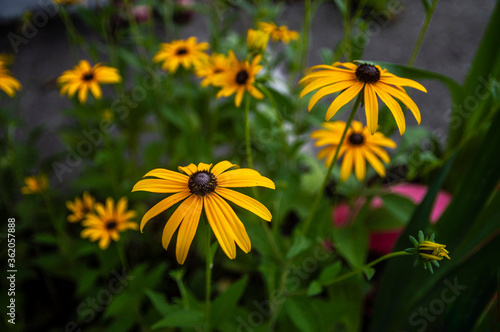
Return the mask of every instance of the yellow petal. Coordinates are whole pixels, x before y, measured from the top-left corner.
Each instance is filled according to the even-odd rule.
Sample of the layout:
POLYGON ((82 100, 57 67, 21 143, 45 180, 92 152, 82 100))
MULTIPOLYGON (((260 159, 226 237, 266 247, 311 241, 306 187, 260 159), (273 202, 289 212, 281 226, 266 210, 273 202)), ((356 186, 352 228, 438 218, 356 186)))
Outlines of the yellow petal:
POLYGON ((224 220, 227 225, 224 227, 229 227, 232 231, 236 244, 247 254, 251 249, 251 243, 247 233, 243 224, 237 216, 229 204, 217 195, 209 195, 213 200, 214 204, 216 204, 220 211, 224 216, 224 220))
POLYGON ((176 256, 178 264, 183 264, 186 258, 193 239, 195 235, 199 222, 202 210, 203 204, 203 198, 195 195, 193 195, 194 205, 190 209, 184 218, 183 222, 180 226, 179 231, 177 236, 176 251, 176 256))
POLYGON ((414 102, 408 95, 406 92, 401 92, 400 90, 396 89, 393 87, 388 85, 384 85, 383 89, 388 93, 393 96, 402 101, 411 111, 418 123, 419 125, 421 122, 421 115, 419 110, 417 106, 414 102))
POLYGON ((198 171, 198 169, 196 165, 192 163, 190 165, 183 167, 179 166, 178 169, 178 170, 187 174, 188 175, 190 175, 198 171))
POLYGON ((327 112, 325 119, 328 121, 329 120, 334 116, 339 109, 350 101, 360 92, 363 87, 363 83, 359 82, 358 82, 347 89, 338 96, 332 103, 328 109, 327 112))
POLYGON ((354 148, 353 150, 355 169, 355 175, 358 180, 358 181, 362 181, 365 177, 366 173, 366 162, 361 148, 354 148))
POLYGON ((181 203, 168 220, 164 228, 162 236, 162 245, 165 250, 167 250, 169 244, 174 233, 185 217, 190 212, 197 201, 196 198, 198 197, 195 195, 191 195, 193 196, 188 197, 185 201, 181 203))
POLYGON ((187 184, 189 177, 183 174, 165 169, 158 168, 152 170, 146 174, 145 173, 144 177, 148 177, 149 176, 161 178, 167 180, 181 184, 187 184))
POLYGON ((150 219, 156 216, 160 213, 171 207, 173 205, 184 199, 190 195, 190 191, 186 189, 186 190, 175 194, 168 197, 164 199, 158 203, 149 210, 146 213, 143 217, 140 224, 140 228, 141 232, 142 232, 145 225, 150 219))
POLYGON ((275 189, 274 182, 267 178, 260 175, 257 171, 250 169, 245 168, 241 169, 231 170, 223 173, 217 177, 217 182, 219 186, 224 187, 248 187, 261 186, 273 189, 275 189))
POLYGON ((236 164, 232 164, 231 162, 227 161, 222 161, 218 163, 212 168, 212 169, 211 173, 215 175, 216 177, 218 176, 223 172, 229 169, 230 168, 235 167, 237 168, 240 167, 236 164))
POLYGON ((210 169, 212 165, 213 164, 199 163, 197 168, 199 172, 200 171, 207 171, 207 173, 210 169))
POLYGON ((376 132, 378 125, 378 102, 377 97, 373 88, 371 84, 366 84, 364 92, 365 112, 367 121, 367 126, 371 134, 373 134, 376 132))
POLYGON ((409 79, 397 77, 398 76, 386 76, 382 75, 379 81, 379 82, 388 84, 396 86, 408 86, 419 90, 424 92, 428 91, 419 83, 415 81, 409 79))
MULTIPOLYGON (((351 81, 347 81, 345 82, 341 82, 322 88, 315 93, 311 99, 308 105, 308 110, 309 112, 319 100, 327 95, 332 94, 350 87, 351 86, 356 85, 357 82, 351 81)), ((336 97, 339 98, 340 96, 336 97)))
POLYGON ((383 161, 387 164, 390 163, 390 158, 387 152, 383 149, 377 146, 371 145, 372 144, 368 145, 367 144, 367 149, 369 149, 373 152, 383 161))
POLYGON ((389 108, 395 119, 400 132, 400 135, 403 135, 405 131, 405 127, 406 127, 404 115, 400 106, 397 101, 396 101, 386 92, 382 89, 375 87, 375 90, 377 94, 380 98, 389 108))
POLYGON ((145 191, 157 193, 174 193, 182 191, 187 189, 187 183, 179 184, 181 183, 173 183, 169 181, 165 180, 157 179, 144 179, 137 182, 133 187, 132 191, 145 191))
POLYGON ((348 179, 352 171, 353 163, 353 152, 354 151, 351 150, 347 151, 344 157, 341 167, 340 179, 344 182, 348 179))
POLYGON ((384 177, 386 173, 384 165, 380 162, 380 161, 372 152, 367 149, 363 151, 364 152, 366 159, 380 176, 383 177, 384 177))
POLYGON ((240 193, 236 191, 229 189, 219 187, 214 191, 224 198, 245 209, 253 213, 267 221, 271 221, 272 216, 270 212, 263 204, 256 200, 246 195, 240 193))
POLYGON ((206 195, 204 198, 205 210, 207 217, 209 223, 222 249, 230 259, 234 259, 236 255, 235 237, 231 229, 224 225, 225 216, 224 215, 216 203, 212 195, 206 195))

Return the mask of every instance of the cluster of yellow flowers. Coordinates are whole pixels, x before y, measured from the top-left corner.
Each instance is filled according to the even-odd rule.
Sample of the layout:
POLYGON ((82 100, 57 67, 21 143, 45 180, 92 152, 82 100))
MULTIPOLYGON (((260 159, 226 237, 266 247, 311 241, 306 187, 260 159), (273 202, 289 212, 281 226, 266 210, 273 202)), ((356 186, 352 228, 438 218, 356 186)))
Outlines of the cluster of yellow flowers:
POLYGON ((0 90, 2 90, 10 97, 14 96, 16 92, 20 90, 22 86, 20 82, 16 78, 12 77, 7 67, 10 61, 9 57, 4 55, 0 55, 0 90))
POLYGON ((136 216, 136 211, 127 209, 128 203, 127 198, 123 197, 115 204, 114 199, 110 197, 107 198, 105 204, 95 202, 95 198, 91 196, 88 192, 84 192, 82 198, 78 197, 73 201, 66 202, 66 207, 72 212, 67 218, 70 223, 82 222, 82 226, 86 227, 81 233, 81 238, 88 238, 93 242, 99 240, 99 248, 103 250, 107 248, 112 240, 119 241, 119 233, 128 229, 137 230, 138 224, 130 220, 136 216))

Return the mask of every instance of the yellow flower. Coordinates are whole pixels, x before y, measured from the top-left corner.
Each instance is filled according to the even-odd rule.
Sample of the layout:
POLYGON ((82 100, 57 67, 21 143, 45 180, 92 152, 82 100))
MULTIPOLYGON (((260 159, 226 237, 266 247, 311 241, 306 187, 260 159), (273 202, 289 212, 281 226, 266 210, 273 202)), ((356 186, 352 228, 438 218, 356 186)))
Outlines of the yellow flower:
POLYGON ((271 221, 272 215, 264 205, 254 199, 228 188, 237 187, 249 187, 260 186, 275 189, 274 182, 251 169, 230 169, 238 166, 227 161, 218 162, 212 169, 212 164, 200 163, 178 168, 183 174, 164 169, 155 169, 147 173, 144 177, 155 177, 157 178, 140 180, 131 191, 146 191, 158 193, 176 193, 159 202, 143 216, 140 227, 141 231, 149 220, 179 202, 184 200, 170 217, 165 226, 162 237, 162 245, 166 250, 174 233, 179 227, 176 248, 176 256, 179 264, 183 264, 195 234, 203 208, 204 208, 207 219, 222 249, 230 259, 234 259, 236 255, 235 243, 247 254, 251 249, 251 243, 243 224, 230 206, 224 199, 228 200, 241 207, 248 210, 267 221, 271 221))
POLYGON ((250 53, 254 52, 257 53, 263 52, 266 49, 270 34, 262 30, 259 30, 249 29, 247 33, 247 47, 250 53))
POLYGON ((207 42, 197 43, 197 37, 191 37, 186 40, 175 40, 170 43, 162 43, 160 51, 157 52, 153 59, 154 62, 163 62, 162 69, 167 70, 171 73, 175 73, 179 65, 181 65, 187 70, 191 69, 192 67, 201 64, 208 56, 204 51, 208 49, 209 45, 207 42))
MULTIPOLYGON (((390 162, 390 157, 382 147, 396 148, 395 142, 390 139, 385 137, 381 132, 375 132, 372 136, 369 132, 367 127, 363 127, 361 123, 357 121, 353 121, 351 127, 347 131, 343 144, 339 151, 338 158, 344 156, 341 167, 341 181, 346 181, 352 173, 352 169, 355 169, 356 178, 361 181, 365 178, 366 172, 366 160, 382 178, 386 173, 385 168, 380 159, 386 164, 390 162)), ((333 160, 337 147, 340 142, 346 123, 342 121, 322 123, 325 129, 315 131, 311 134, 311 138, 316 139, 315 146, 325 146, 318 154, 319 159, 326 158, 325 163, 328 168, 333 160)))
POLYGON ((36 194, 41 193, 47 190, 48 188, 48 180, 47 176, 43 174, 38 174, 40 175, 25 177, 24 182, 25 180, 25 186, 21 188, 21 193, 26 195, 27 194, 36 194))
POLYGON ((111 239, 115 241, 119 241, 119 233, 129 229, 138 230, 138 224, 129 220, 135 217, 136 212, 132 210, 127 210, 127 198, 123 197, 117 203, 115 208, 114 200, 108 197, 105 206, 99 202, 94 205, 96 213, 89 213, 81 224, 86 227, 81 233, 81 238, 89 238, 89 240, 93 242, 99 240, 99 249, 104 250, 109 246, 111 239))
POLYGON ((205 87, 209 85, 213 85, 213 80, 216 74, 222 73, 226 71, 230 68, 230 62, 227 56, 220 54, 214 53, 205 60, 199 63, 196 67, 196 76, 204 78, 201 83, 201 87, 205 87))
POLYGON ((446 245, 444 245, 429 241, 424 241, 420 243, 418 248, 420 257, 424 260, 430 261, 437 260, 441 260, 445 257, 450 259, 449 255, 449 251, 445 249, 446 245))
POLYGON ((301 98, 314 90, 319 89, 310 100, 308 108, 309 112, 319 100, 327 95, 343 91, 330 105, 326 114, 326 120, 331 119, 342 106, 346 104, 364 90, 364 100, 367 123, 370 133, 374 134, 378 126, 378 96, 388 107, 396 120, 401 136, 405 131, 405 119, 402 109, 394 97, 403 102, 411 111, 420 125, 421 119, 420 110, 402 87, 407 86, 412 87, 427 93, 422 85, 412 80, 398 77, 377 65, 346 63, 336 62, 332 65, 321 65, 312 67, 309 72, 299 83, 308 83, 300 94, 301 98))
POLYGON ((236 107, 240 106, 245 90, 247 90, 254 98, 263 99, 264 95, 253 85, 256 75, 262 68, 262 66, 257 64, 261 61, 261 56, 259 55, 254 58, 251 63, 247 59, 239 62, 233 52, 229 50, 229 57, 231 64, 231 68, 223 73, 215 75, 213 79, 213 85, 222 87, 218 93, 217 98, 230 96, 236 92, 235 103, 236 107))
POLYGON ((60 92, 61 95, 66 94, 71 98, 78 90, 78 98, 81 103, 85 103, 87 99, 89 88, 96 99, 102 98, 102 91, 99 83, 106 84, 113 84, 121 81, 121 77, 116 68, 105 66, 99 63, 92 67, 89 62, 85 60, 81 60, 72 70, 65 71, 57 80, 58 83, 62 85, 60 92))
POLYGON ((9 97, 13 97, 16 92, 20 90, 22 86, 20 82, 16 78, 12 77, 9 71, 6 67, 7 61, 7 57, 3 54, 0 60, 0 90, 3 90, 9 97))
POLYGON ((74 201, 66 201, 66 207, 73 213, 67 217, 67 220, 72 223, 81 221, 86 218, 86 216, 94 210, 95 198, 91 196, 88 192, 84 192, 81 200, 78 196, 74 201))
POLYGON ((283 25, 279 27, 273 22, 259 22, 258 25, 259 29, 270 34, 274 42, 275 41, 282 41, 287 44, 292 40, 296 40, 299 38, 299 34, 297 31, 289 30, 287 26, 283 25))

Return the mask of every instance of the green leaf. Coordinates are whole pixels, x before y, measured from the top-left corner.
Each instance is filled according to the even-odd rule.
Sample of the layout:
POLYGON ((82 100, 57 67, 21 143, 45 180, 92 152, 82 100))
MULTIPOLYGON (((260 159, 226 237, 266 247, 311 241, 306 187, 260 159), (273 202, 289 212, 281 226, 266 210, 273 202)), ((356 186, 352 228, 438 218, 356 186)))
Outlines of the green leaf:
POLYGON ((35 234, 33 238, 33 241, 40 244, 53 245, 57 245, 58 243, 57 239, 54 236, 54 235, 46 233, 47 234, 41 233, 39 234, 35 234))
POLYGON ((170 314, 154 324, 153 323, 152 329, 156 329, 166 327, 194 327, 202 325, 204 322, 205 316, 202 312, 190 309, 183 309, 170 314))
POLYGON ((331 280, 338 276, 341 270, 342 266, 342 265, 341 261, 336 261, 336 262, 326 267, 322 270, 318 279, 318 281, 322 284, 331 280))
POLYGON ((289 259, 294 257, 311 247, 312 242, 311 240, 301 235, 299 235, 295 237, 293 242, 288 252, 287 253, 286 258, 289 259))
POLYGON ((363 270, 364 275, 366 276, 367 280, 371 280, 373 276, 375 273, 375 269, 373 268, 367 268, 363 270))
POLYGON ((163 316, 165 316, 169 314, 171 310, 171 305, 169 305, 164 295, 160 293, 153 291, 149 289, 145 289, 145 293, 153 305, 156 310, 163 316))
POLYGON ((316 280, 312 282, 311 282, 308 288, 307 293, 308 296, 313 296, 318 294, 322 292, 322 286, 320 282, 316 280))
POLYGON ((230 313, 235 309, 239 300, 243 294, 245 290, 249 277, 245 276, 233 284, 223 293, 214 300, 212 304, 211 311, 211 320, 214 322, 221 322, 231 317, 230 313))
POLYGON ((384 208, 398 220, 404 225, 408 222, 412 214, 415 209, 415 205, 412 200, 406 197, 401 196, 396 194, 389 194, 381 197, 384 203, 384 208))
POLYGON ((334 242, 339 252, 348 262, 353 269, 364 265, 367 253, 368 243, 368 229, 359 224, 354 224, 347 227, 337 228, 333 229, 333 234, 334 242))
POLYGON ((317 325, 318 319, 317 315, 313 309, 308 304, 308 298, 301 299, 297 298, 288 298, 285 303, 285 308, 288 316, 299 330, 305 332, 315 332, 320 330, 317 325))

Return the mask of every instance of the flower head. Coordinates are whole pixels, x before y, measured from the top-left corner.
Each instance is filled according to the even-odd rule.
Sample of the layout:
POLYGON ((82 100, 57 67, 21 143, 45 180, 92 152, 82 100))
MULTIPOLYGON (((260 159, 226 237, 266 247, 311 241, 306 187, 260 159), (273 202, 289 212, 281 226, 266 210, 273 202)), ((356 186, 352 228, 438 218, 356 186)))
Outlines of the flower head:
POLYGON ((215 75, 225 72, 230 68, 230 61, 228 57, 223 54, 212 53, 212 55, 199 63, 196 67, 196 75, 203 78, 200 86, 205 87, 209 85, 213 85, 213 82, 215 75))
POLYGON ((3 90, 9 97, 13 97, 17 91, 21 90, 22 85, 17 79, 12 76, 6 66, 8 62, 8 57, 4 55, 0 59, 0 90, 3 90))
POLYGON ((422 263, 425 269, 429 269, 430 272, 433 273, 433 269, 432 265, 439 267, 438 261, 440 261, 445 257, 450 260, 449 251, 445 249, 446 245, 435 243, 435 234, 432 234, 429 238, 424 238, 424 235, 422 231, 419 231, 418 236, 418 241, 412 236, 408 236, 414 247, 405 249, 405 251, 416 255, 416 257, 414 265, 419 265, 417 264, 422 263))
POLYGON ((89 89, 96 99, 101 99, 102 95, 100 84, 113 84, 121 81, 121 76, 116 68, 106 66, 99 63, 92 67, 89 62, 85 60, 81 60, 72 70, 65 71, 57 80, 58 83, 62 85, 60 92, 61 95, 66 94, 71 98, 78 90, 78 98, 81 103, 85 103, 87 99, 89 89))
POLYGON ((162 43, 161 48, 156 54, 153 59, 154 62, 163 62, 161 68, 175 74, 180 64, 187 70, 191 69, 194 66, 201 64, 208 56, 205 52, 209 47, 208 42, 197 43, 197 37, 191 37, 186 40, 175 40, 170 43, 162 43))
POLYGON ((289 30, 287 26, 283 25, 279 27, 273 22, 259 22, 258 25, 259 29, 270 34, 274 42, 281 41, 287 44, 292 40, 296 40, 299 38, 299 34, 297 31, 289 30))
POLYGON ((259 30, 249 29, 247 33, 247 47, 250 53, 257 53, 257 54, 262 52, 266 49, 269 38, 269 33, 262 30, 259 30))
POLYGON ((25 186, 21 188, 21 193, 24 194, 38 194, 44 192, 48 189, 48 179, 46 175, 44 174, 39 174, 37 175, 25 177, 24 182, 25 180, 25 186))
POLYGON ((308 107, 309 112, 321 98, 331 94, 342 91, 334 100, 329 107, 326 114, 327 121, 333 117, 339 109, 363 91, 367 125, 370 133, 374 134, 378 126, 378 97, 388 106, 396 121, 401 135, 405 132, 405 118, 400 105, 394 98, 404 103, 411 111, 420 125, 421 119, 420 110, 402 87, 407 86, 412 87, 424 92, 428 92, 422 85, 412 80, 398 77, 377 65, 346 63, 336 62, 332 65, 321 65, 312 67, 309 72, 299 83, 307 83, 300 95, 301 98, 314 90, 319 89, 310 100, 308 107))
POLYGON ((222 249, 231 260, 236 257, 236 244, 247 254, 251 249, 251 243, 243 224, 225 199, 253 213, 267 221, 271 221, 272 215, 266 207, 256 200, 229 188, 238 187, 249 187, 260 186, 274 189, 275 185, 271 180, 250 169, 230 169, 238 166, 227 161, 221 161, 212 168, 212 164, 199 163, 197 167, 194 163, 178 169, 185 174, 163 169, 155 169, 147 173, 144 177, 156 177, 141 180, 133 187, 132 191, 145 191, 159 193, 172 193, 174 194, 162 200, 149 210, 142 218, 140 227, 141 231, 149 220, 179 202, 183 201, 168 220, 163 231, 162 240, 163 247, 167 249, 174 232, 179 228, 176 247, 176 257, 179 264, 183 264, 195 234, 203 208, 204 208, 207 219, 222 249))
POLYGON ((88 214, 94 211, 95 198, 91 196, 88 192, 84 192, 82 198, 77 197, 74 201, 67 201, 66 206, 72 213, 67 218, 68 221, 73 223, 81 221, 85 219, 88 214))
POLYGON ((128 199, 124 197, 119 200, 115 206, 113 198, 108 197, 106 201, 106 205, 99 203, 95 203, 95 211, 98 213, 89 213, 81 224, 86 227, 81 233, 81 238, 89 238, 89 240, 93 242, 99 240, 99 249, 104 250, 109 246, 111 239, 115 241, 119 241, 119 233, 129 229, 138 230, 138 224, 129 220, 135 217, 136 212, 132 210, 127 211, 128 199))
MULTIPOLYGON (((356 177, 360 182, 365 178, 366 170, 366 160, 382 178, 387 173, 383 164, 380 159, 385 163, 391 162, 389 156, 383 147, 396 148, 396 143, 379 132, 375 132, 372 136, 369 132, 367 127, 363 127, 361 123, 357 121, 353 121, 351 127, 347 131, 342 147, 340 148, 338 158, 343 157, 341 169, 341 181, 346 181, 352 173, 354 167, 356 177)), ((325 158, 326 167, 330 166, 343 133, 345 129, 346 123, 342 121, 331 122, 323 123, 324 129, 315 131, 311 134, 311 138, 317 139, 315 146, 325 146, 318 154, 319 159, 325 158)))
POLYGON ((229 57, 231 65, 230 69, 220 74, 217 74, 213 79, 213 85, 222 87, 218 93, 217 98, 230 96, 236 92, 235 103, 236 107, 239 107, 243 98, 245 90, 249 92, 254 98, 263 99, 264 95, 252 84, 255 82, 255 77, 262 68, 262 66, 257 64, 262 60, 260 55, 254 57, 252 61, 244 60, 239 62, 233 52, 229 51, 229 57))

